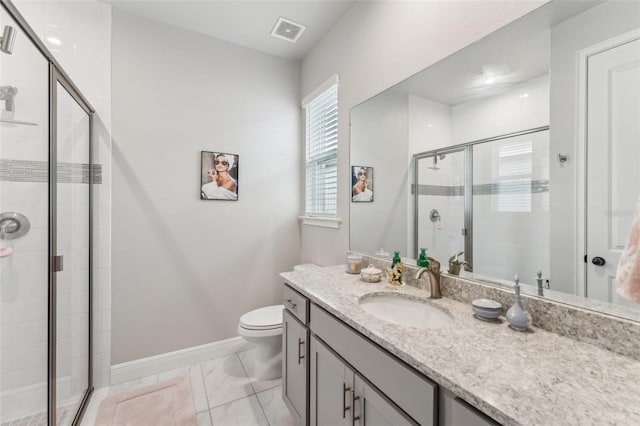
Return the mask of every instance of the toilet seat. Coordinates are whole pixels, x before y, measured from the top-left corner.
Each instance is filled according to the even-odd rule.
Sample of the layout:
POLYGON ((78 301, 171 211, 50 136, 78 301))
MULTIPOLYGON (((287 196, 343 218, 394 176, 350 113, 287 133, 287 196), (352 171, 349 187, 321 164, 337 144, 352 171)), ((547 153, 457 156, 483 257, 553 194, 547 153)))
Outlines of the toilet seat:
POLYGON ((261 308, 248 312, 241 317, 238 328, 240 334, 248 336, 270 336, 280 334, 282 330, 283 322, 283 318, 282 314, 284 307, 283 305, 275 305, 261 308))

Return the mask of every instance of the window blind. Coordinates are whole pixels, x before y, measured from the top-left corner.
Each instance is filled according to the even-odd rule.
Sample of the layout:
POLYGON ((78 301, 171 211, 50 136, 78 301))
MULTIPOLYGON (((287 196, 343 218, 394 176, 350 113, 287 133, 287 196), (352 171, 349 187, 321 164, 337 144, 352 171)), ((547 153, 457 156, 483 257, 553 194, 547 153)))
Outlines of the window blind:
POLYGON ((305 157, 306 161, 305 212, 306 216, 316 216, 335 217, 337 213, 337 143, 338 121, 338 105, 337 92, 338 88, 337 83, 332 85, 327 89, 319 94, 304 105, 305 110, 306 144, 305 157))

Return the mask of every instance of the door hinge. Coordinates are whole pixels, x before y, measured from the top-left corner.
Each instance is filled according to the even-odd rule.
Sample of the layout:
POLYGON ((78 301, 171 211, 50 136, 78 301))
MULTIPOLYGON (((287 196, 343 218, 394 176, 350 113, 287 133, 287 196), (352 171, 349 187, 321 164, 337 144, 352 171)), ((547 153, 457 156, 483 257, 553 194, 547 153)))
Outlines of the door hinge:
POLYGON ((61 255, 57 256, 54 256, 53 259, 53 272, 61 272, 63 269, 63 256, 61 255))

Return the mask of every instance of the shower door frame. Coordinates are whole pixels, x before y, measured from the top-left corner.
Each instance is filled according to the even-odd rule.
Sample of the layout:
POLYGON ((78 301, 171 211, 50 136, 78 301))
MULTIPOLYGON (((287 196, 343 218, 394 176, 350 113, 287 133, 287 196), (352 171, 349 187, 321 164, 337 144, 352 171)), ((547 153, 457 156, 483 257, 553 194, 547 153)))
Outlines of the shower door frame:
POLYGON ((49 426, 56 426, 57 403, 56 398, 56 343, 57 337, 56 322, 57 308, 56 304, 57 290, 56 272, 61 271, 61 259, 57 255, 57 114, 57 84, 59 83, 88 115, 89 121, 89 209, 88 213, 89 233, 88 243, 89 253, 88 295, 88 376, 87 387, 71 424, 77 426, 81 421, 93 391, 93 245, 94 237, 93 233, 94 215, 93 209, 94 199, 93 189, 94 179, 94 152, 93 148, 94 134, 94 120, 95 110, 29 24, 10 0, 0 0, 0 4, 49 63, 48 77, 49 85, 49 170, 48 179, 49 183, 48 218, 49 227, 48 250, 48 374, 47 420, 49 426))
POLYGON ((464 236, 465 258, 473 267, 473 147, 476 145, 549 130, 550 126, 547 125, 538 127, 496 136, 463 143, 439 149, 417 153, 412 156, 414 191, 414 257, 418 257, 418 199, 419 194, 418 185, 418 160, 428 158, 438 155, 464 151, 465 155, 464 184, 464 226, 463 230, 464 236))

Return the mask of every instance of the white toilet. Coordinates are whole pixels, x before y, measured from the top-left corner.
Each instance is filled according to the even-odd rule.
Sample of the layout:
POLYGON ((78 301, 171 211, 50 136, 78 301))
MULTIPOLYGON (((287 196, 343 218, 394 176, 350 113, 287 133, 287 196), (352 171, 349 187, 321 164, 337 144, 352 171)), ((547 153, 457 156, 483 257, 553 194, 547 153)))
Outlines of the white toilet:
MULTIPOLYGON (((282 349, 283 305, 274 305, 253 310, 243 315, 240 319, 238 327, 238 334, 247 341, 255 345, 254 361, 253 370, 249 374, 261 380, 270 380, 280 378, 282 374, 281 355, 282 349)), ((294 271, 318 269, 318 265, 311 264, 295 265, 294 271)))

